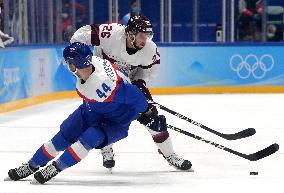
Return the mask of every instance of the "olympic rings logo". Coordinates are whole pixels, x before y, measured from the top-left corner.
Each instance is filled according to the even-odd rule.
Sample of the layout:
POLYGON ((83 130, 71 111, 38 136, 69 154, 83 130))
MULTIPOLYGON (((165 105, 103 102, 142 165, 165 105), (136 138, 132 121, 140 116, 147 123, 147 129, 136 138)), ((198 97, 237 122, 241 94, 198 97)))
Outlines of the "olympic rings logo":
POLYGON ((273 57, 269 54, 262 55, 259 59, 255 54, 250 54, 245 57, 242 56, 238 54, 234 54, 230 59, 230 68, 237 73, 238 77, 242 79, 246 79, 250 77, 251 76, 255 78, 256 79, 260 79, 264 78, 267 72, 272 70, 274 66, 275 62, 273 57))

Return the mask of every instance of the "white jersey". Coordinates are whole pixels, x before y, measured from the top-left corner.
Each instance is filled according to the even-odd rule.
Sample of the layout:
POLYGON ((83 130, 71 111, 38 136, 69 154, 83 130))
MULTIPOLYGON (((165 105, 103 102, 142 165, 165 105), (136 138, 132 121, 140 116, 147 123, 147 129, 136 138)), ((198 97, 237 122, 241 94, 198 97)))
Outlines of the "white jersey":
POLYGON ((108 102, 112 101, 115 94, 119 86, 119 85, 123 80, 118 71, 116 66, 110 63, 109 61, 93 56, 92 59, 92 64, 95 68, 95 70, 83 84, 81 81, 77 76, 76 90, 79 96, 89 102, 108 102))
POLYGON ((157 73, 160 62, 160 56, 156 45, 153 41, 149 40, 146 43, 145 47, 140 50, 138 50, 135 54, 129 55, 126 50, 126 39, 125 26, 115 23, 110 24, 94 25, 87 25, 82 27, 75 32, 70 41, 71 43, 75 42, 79 42, 95 46, 95 55, 102 58, 107 59, 111 62, 115 64, 120 68, 124 70, 131 80, 136 80, 141 79, 147 82, 154 77, 157 73))

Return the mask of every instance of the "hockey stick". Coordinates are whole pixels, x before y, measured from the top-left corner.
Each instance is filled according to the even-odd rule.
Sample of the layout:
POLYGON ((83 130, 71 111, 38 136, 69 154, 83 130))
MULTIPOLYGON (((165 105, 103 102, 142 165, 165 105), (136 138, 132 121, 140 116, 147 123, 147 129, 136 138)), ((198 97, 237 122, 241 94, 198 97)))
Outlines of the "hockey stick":
POLYGON ((231 149, 222 145, 216 143, 205 139, 201 137, 183 130, 181 129, 168 124, 167 123, 167 127, 173 130, 178 132, 196 139, 202 141, 206 143, 214 146, 225 151, 229 152, 238 156, 246 159, 252 161, 256 161, 268 156, 278 151, 279 149, 279 145, 276 143, 273 144, 255 153, 249 154, 244 154, 237 151, 231 149))
POLYGON ((197 126, 218 136, 228 140, 234 140, 248 137, 254 135, 256 132, 257 131, 253 128, 248 128, 237 133, 229 134, 227 134, 221 133, 210 128, 189 118, 174 111, 160 104, 153 101, 147 101, 151 104, 152 104, 160 109, 165 111, 179 118, 187 121, 197 126))

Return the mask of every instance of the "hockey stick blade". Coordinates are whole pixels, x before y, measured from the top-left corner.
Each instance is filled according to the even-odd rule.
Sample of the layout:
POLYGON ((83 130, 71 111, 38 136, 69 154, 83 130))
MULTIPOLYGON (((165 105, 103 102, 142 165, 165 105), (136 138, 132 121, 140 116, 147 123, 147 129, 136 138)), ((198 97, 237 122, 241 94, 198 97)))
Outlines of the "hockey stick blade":
POLYGON ((248 128, 246 129, 241 131, 237 133, 231 134, 221 134, 221 137, 222 135, 224 139, 231 140, 235 140, 248 137, 254 135, 256 132, 257 131, 253 128, 248 128))
POLYGON ((188 136, 193 138, 199 140, 216 147, 225 151, 229 152, 238 156, 246 159, 252 161, 256 161, 271 155, 278 151, 279 149, 279 145, 276 143, 269 146, 255 153, 249 154, 244 154, 229 148, 209 140, 207 140, 201 137, 186 131, 168 124, 167 123, 167 127, 173 130, 181 133, 188 136))
POLYGON ((159 108, 160 109, 165 111, 179 118, 184 120, 201 128, 218 136, 227 140, 235 140, 248 137, 254 135, 256 132, 257 131, 253 128, 248 128, 237 133, 229 134, 227 134, 221 133, 206 126, 191 119, 170 109, 160 104, 153 101, 147 101, 151 104, 159 108))
POLYGON ((256 161, 268 156, 271 156, 269 155, 273 154, 279 150, 279 145, 276 143, 273 144, 267 147, 266 148, 259 151, 255 153, 248 155, 247 154, 247 159, 249 159, 251 161, 256 161))

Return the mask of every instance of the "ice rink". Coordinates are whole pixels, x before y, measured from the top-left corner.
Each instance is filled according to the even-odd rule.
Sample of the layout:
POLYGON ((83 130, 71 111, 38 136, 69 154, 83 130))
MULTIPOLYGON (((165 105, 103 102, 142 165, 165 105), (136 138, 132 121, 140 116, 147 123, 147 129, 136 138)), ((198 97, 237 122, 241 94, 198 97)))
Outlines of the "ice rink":
POLYGON ((44 185, 33 185, 29 183, 32 177, 18 182, 7 182, 2 180, 7 176, 8 169, 16 167, 28 160, 42 143, 50 139, 58 130, 60 124, 82 101, 78 99, 57 101, 43 104, 8 113, 0 114, 0 180, 0 193, 53 193, 57 192, 66 193, 85 193, 114 192, 118 193, 153 192, 168 192, 175 193, 186 192, 190 193, 201 192, 237 192, 266 192, 275 193, 284 191, 284 95, 280 94, 247 95, 243 94, 221 95, 182 95, 154 96, 155 101, 209 127, 224 133, 234 133, 249 127, 255 128, 257 133, 253 136, 235 141, 227 141, 187 122, 161 111, 168 119, 168 123, 243 153, 249 154, 260 150, 274 143, 278 143, 280 147, 279 151, 272 155, 256 162, 251 162, 202 142, 171 130, 170 134, 176 152, 181 156, 190 160, 193 164, 194 172, 180 172, 169 166, 162 156, 157 153, 157 149, 146 129, 136 122, 132 123, 128 138, 118 142, 114 147, 116 154, 116 165, 111 175, 102 165, 102 157, 97 150, 92 150, 88 157, 75 166, 62 172, 52 180, 44 185), (250 171, 259 171, 259 176, 249 176, 250 171))

